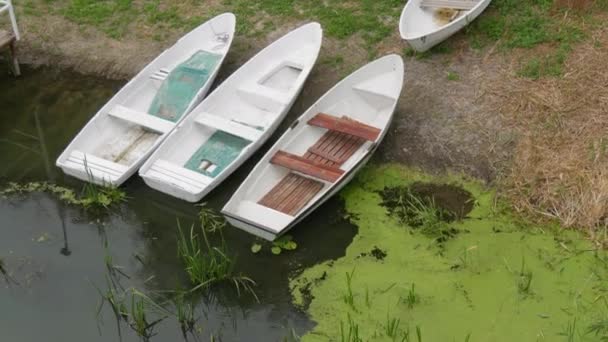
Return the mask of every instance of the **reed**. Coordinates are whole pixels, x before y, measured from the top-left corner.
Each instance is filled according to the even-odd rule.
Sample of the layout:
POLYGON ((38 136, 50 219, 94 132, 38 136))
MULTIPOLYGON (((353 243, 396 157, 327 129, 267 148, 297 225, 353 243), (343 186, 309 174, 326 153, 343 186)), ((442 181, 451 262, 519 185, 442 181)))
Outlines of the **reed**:
POLYGON ((96 185, 96 179, 89 167, 85 155, 84 163, 84 167, 87 174, 88 182, 83 187, 80 202, 86 208, 102 208, 106 209, 113 204, 127 201, 127 197, 125 192, 118 188, 107 184, 102 180, 103 186, 96 185))
POLYGON ((149 314, 149 306, 153 306, 156 309, 165 310, 148 297, 142 293, 132 288, 131 293, 131 303, 128 322, 132 330, 136 332, 139 337, 144 341, 148 341, 156 334, 154 331, 155 326, 164 320, 168 316, 163 316, 152 321, 150 321, 149 314))
POLYGON ((558 335, 566 338, 567 342, 575 342, 577 333, 576 335, 577 327, 576 329, 577 320, 575 317, 572 322, 568 322, 565 328, 558 335))
POLYGON ((346 328, 343 321, 340 322, 340 326, 341 342, 364 342, 360 335, 359 328, 359 324, 355 323, 349 313, 347 319, 347 324, 346 328))
POLYGON ((520 294, 525 295, 530 295, 531 293, 531 285, 533 277, 533 275, 532 271, 526 269, 525 265, 525 261, 523 258, 522 261, 521 268, 519 274, 519 279, 517 285, 520 294))
POLYGON ((198 215, 199 221, 202 228, 208 232, 220 232, 225 226, 225 221, 222 216, 218 215, 216 211, 208 207, 206 203, 199 204, 200 209, 198 215))
POLYGON ((258 300, 253 288, 256 284, 251 278, 235 273, 235 260, 229 256, 225 242, 222 237, 222 243, 220 247, 212 246, 207 236, 207 232, 203 225, 198 234, 193 225, 187 235, 182 229, 178 220, 178 253, 185 265, 185 269, 192 283, 195 285, 191 291, 204 290, 216 284, 224 282, 232 283, 239 295, 242 289, 251 294, 258 300))
POLYGON ((349 273, 348 271, 346 274, 346 292, 343 296, 343 301, 353 309, 351 310, 357 311, 354 301, 354 296, 352 288, 352 278, 353 280, 355 270, 354 269, 349 273))
POLYGON ((175 313, 174 314, 180 326, 183 337, 187 340, 188 333, 192 333, 195 329, 196 323, 195 310, 195 306, 191 303, 186 300, 185 295, 182 293, 170 299, 175 309, 175 313))
POLYGON ((408 306, 408 308, 412 309, 419 301, 419 297, 415 290, 415 285, 414 282, 408 292, 407 297, 406 295, 405 301, 408 306))
POLYGON ((399 337, 400 327, 400 319, 396 318, 390 318, 389 314, 387 312, 387 317, 384 331, 386 336, 390 338, 394 341, 399 337))

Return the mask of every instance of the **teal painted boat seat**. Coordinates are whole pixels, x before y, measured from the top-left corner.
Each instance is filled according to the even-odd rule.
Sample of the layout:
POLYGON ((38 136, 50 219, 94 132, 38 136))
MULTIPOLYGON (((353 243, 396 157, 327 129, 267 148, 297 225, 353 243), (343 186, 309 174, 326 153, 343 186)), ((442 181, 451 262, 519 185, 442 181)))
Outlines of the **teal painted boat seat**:
POLYGON ((149 108, 148 113, 159 118, 173 122, 178 122, 184 114, 201 89, 205 86, 215 69, 221 60, 222 55, 200 50, 195 53, 185 61, 166 74, 166 70, 162 69, 151 77, 163 81, 149 108))

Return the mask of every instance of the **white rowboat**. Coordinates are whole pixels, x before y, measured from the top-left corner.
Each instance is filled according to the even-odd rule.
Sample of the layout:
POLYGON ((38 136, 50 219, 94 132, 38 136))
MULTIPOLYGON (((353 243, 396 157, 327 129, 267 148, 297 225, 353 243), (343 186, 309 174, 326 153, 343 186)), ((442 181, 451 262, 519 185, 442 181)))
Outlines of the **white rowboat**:
POLYGON ((403 86, 404 66, 400 56, 390 55, 377 60, 363 67, 342 81, 321 98, 294 123, 260 161, 222 210, 230 224, 265 239, 272 240, 285 233, 348 183, 359 169, 365 165, 388 131, 403 86))
POLYGON ((448 38, 466 26, 479 16, 489 5, 491 0, 409 0, 405 6, 401 16, 399 28, 402 39, 406 40, 411 47, 419 52, 424 52, 448 38))
POLYGON ((303 26, 287 34, 260 52, 240 68, 217 88, 212 94, 193 110, 191 115, 178 127, 140 169, 140 173, 147 185, 155 189, 186 201, 197 202, 224 180, 246 160, 272 135, 295 101, 311 71, 318 56, 322 41, 322 29, 318 23, 312 23, 303 26))
POLYGON ((232 13, 226 13, 211 19, 180 39, 176 44, 162 53, 129 82, 108 102, 99 111, 78 134, 60 156, 56 163, 65 173, 86 181, 108 186, 119 186, 135 173, 148 157, 170 133, 207 94, 231 46, 235 30, 236 18, 232 13))

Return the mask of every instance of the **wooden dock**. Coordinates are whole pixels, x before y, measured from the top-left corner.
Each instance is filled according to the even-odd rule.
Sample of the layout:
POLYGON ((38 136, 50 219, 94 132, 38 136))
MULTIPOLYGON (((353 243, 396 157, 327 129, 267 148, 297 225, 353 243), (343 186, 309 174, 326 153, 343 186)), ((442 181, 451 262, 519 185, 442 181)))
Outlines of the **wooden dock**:
POLYGON ((16 43, 17 39, 13 33, 4 30, 0 30, 0 51, 4 52, 10 68, 12 72, 15 76, 20 76, 20 69, 16 53, 16 43))

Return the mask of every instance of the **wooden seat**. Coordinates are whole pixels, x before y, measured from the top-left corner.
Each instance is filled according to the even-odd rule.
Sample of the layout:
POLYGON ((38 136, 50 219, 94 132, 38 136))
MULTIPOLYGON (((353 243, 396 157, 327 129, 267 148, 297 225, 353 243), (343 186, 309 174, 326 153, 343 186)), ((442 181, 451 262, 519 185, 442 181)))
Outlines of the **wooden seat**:
POLYGON ((325 128, 329 130, 345 133, 353 136, 362 138, 371 141, 375 141, 381 133, 381 130, 377 128, 351 119, 343 118, 338 118, 334 116, 322 113, 321 112, 308 121, 309 125, 325 128))
POLYGON ((344 171, 334 166, 330 166, 283 151, 278 151, 273 157, 270 162, 277 165, 293 170, 312 177, 330 182, 335 182, 343 175, 344 171))
MULTIPOLYGON (((321 179, 333 182, 339 178, 338 173, 341 175, 345 172, 339 168, 365 143, 367 139, 349 134, 333 130, 328 130, 315 144, 310 147, 303 157, 295 156, 280 150, 270 161, 275 164, 281 164, 293 170, 296 163, 300 166, 308 168, 305 170, 295 170, 301 173, 321 179), (318 175, 311 174, 313 169, 318 173, 328 172, 331 178, 322 178, 318 175)), ((269 208, 294 216, 307 205, 324 186, 322 182, 291 172, 272 188, 258 203, 269 208)), ((346 117, 339 119, 342 123, 348 121, 357 125, 364 125, 346 117)))
POLYGON ((312 146, 308 150, 304 157, 330 166, 342 165, 361 147, 366 140, 362 138, 357 137, 343 133, 332 131, 328 131, 312 146))
POLYGON ((479 2, 479 0, 422 0, 420 7, 435 8, 445 8, 459 10, 470 10, 474 8, 479 2))
POLYGON ((294 173, 290 173, 285 177, 269 192, 258 202, 261 205, 289 215, 294 216, 323 188, 323 183, 294 173))

